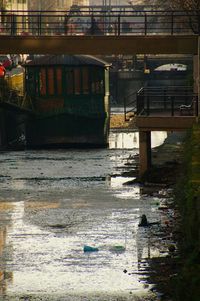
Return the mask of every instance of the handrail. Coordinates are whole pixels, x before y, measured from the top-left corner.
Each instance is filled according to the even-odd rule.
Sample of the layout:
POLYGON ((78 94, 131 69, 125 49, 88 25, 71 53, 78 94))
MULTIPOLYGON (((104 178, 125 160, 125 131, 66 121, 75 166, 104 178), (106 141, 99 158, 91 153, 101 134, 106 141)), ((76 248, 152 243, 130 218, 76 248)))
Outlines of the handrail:
POLYGON ((189 86, 170 86, 158 87, 154 86, 156 87, 142 87, 139 91, 138 89, 137 95, 143 95, 147 94, 149 95, 153 93, 153 95, 160 95, 157 93, 168 93, 168 96, 170 92, 171 94, 172 96, 174 92, 177 96, 177 92, 179 91, 182 91, 185 96, 186 91, 188 96, 189 95, 188 92, 191 92, 193 95, 193 87, 189 86))
POLYGON ((0 35, 16 36, 19 35, 47 36, 58 35, 112 35, 116 36, 131 35, 153 35, 157 34, 168 35, 198 34, 199 25, 197 13, 194 11, 162 10, 144 10, 134 10, 131 8, 124 10, 118 7, 112 9, 107 11, 105 10, 93 11, 86 9, 78 11, 74 10, 64 11, 66 10, 54 11, 50 10, 46 11, 36 10, 37 11, 21 10, 5 10, 0 12, 0 35), (189 18, 192 19, 192 27, 189 21, 189 18))
MULTIPOLYGON (((137 115, 144 115, 144 114, 148 116, 155 113, 160 114, 158 112, 167 113, 173 116, 180 113, 180 107, 187 106, 193 102, 195 104, 193 114, 193 116, 197 116, 198 112, 197 113, 198 101, 198 94, 193 92, 193 88, 189 86, 183 87, 185 86, 167 86, 165 87, 144 87, 139 90, 137 94, 137 115)), ((190 113, 191 116, 191 110, 190 113)))

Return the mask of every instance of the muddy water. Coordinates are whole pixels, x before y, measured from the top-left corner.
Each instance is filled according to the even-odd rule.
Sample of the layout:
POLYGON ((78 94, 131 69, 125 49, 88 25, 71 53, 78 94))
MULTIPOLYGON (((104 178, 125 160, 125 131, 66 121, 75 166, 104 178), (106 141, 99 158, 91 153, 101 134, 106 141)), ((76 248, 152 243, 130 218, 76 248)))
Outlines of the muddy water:
MULTIPOLYGON (((135 163, 133 156, 138 153, 138 136, 134 133, 111 133, 110 140, 110 149, 102 150, 71 150, 6 152, 0 153, 0 300, 70 300, 83 301, 149 300, 158 300, 156 294, 151 292, 150 287, 145 281, 143 273, 148 265, 145 258, 159 255, 160 249, 151 234, 151 230, 138 227, 140 216, 145 213, 152 222, 161 220, 157 198, 141 195, 139 186, 128 186, 122 184, 133 178, 125 178, 120 175, 124 170, 134 169, 135 163), (84 252, 84 245, 98 248, 97 252, 84 252)), ((166 133, 155 134, 153 145, 161 144, 165 137, 166 133)))

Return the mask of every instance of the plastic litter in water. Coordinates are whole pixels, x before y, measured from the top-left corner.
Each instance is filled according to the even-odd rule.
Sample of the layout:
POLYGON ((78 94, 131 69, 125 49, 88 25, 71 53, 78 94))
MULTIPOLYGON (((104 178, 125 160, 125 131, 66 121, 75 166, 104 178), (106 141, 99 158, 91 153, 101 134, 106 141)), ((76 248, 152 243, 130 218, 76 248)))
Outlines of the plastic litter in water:
POLYGON ((92 247, 87 245, 85 245, 83 249, 84 252, 96 252, 100 250, 96 247, 92 247))

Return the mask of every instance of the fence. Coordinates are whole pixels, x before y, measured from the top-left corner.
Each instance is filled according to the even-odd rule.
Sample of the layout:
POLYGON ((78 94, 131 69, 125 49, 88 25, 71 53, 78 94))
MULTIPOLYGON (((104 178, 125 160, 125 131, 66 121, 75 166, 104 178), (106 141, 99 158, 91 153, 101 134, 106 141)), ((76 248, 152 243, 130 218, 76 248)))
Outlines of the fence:
POLYGON ((193 11, 186 12, 182 11, 142 10, 134 11, 132 9, 120 10, 118 9, 105 11, 101 10, 92 10, 87 9, 80 11, 1 11, 0 18, 0 35, 9 35, 13 36, 20 35, 26 36, 30 35, 39 36, 66 35, 113 35, 117 36, 126 35, 156 35, 160 34, 164 35, 185 34, 199 34, 200 28, 198 12, 193 11))
POLYGON ((169 87, 158 87, 142 88, 138 91, 137 96, 137 115, 142 115, 149 116, 156 115, 160 116, 165 115, 163 116, 169 115, 167 116, 183 115, 198 116, 198 97, 196 93, 193 93, 193 87, 186 87, 178 86, 179 87, 172 86, 169 87))

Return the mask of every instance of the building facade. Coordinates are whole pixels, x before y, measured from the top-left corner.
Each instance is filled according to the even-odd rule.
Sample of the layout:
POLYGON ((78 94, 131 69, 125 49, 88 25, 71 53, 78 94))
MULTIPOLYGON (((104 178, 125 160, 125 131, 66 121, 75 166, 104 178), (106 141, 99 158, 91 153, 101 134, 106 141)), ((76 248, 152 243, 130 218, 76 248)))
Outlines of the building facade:
POLYGON ((28 7, 28 0, 5 0, 3 1, 5 9, 9 10, 18 11, 20 10, 27 11, 28 7))
POLYGON ((1 15, 3 30, 5 33, 9 32, 12 34, 20 34, 27 31, 28 27, 28 11, 27 13, 28 7, 28 0, 2 0, 1 3, 2 7, 4 8, 5 12, 3 18, 1 15), (12 11, 12 15, 11 17, 10 11, 12 11))
MULTIPOLYGON (((55 11, 69 10, 72 5, 78 5, 80 6, 85 5, 89 5, 89 0, 41 0, 28 0, 28 6, 30 10, 41 10, 46 11, 50 10, 55 11)), ((24 0, 20 0, 22 1, 24 0)))

